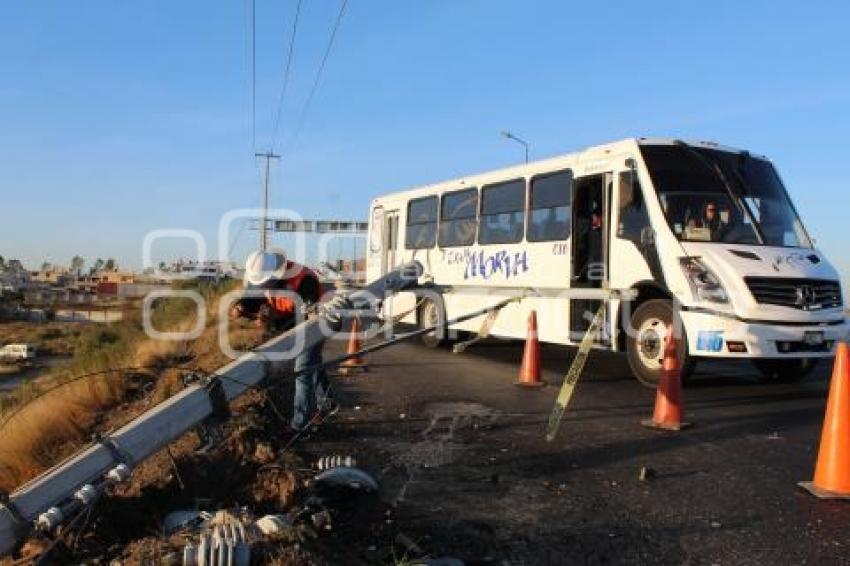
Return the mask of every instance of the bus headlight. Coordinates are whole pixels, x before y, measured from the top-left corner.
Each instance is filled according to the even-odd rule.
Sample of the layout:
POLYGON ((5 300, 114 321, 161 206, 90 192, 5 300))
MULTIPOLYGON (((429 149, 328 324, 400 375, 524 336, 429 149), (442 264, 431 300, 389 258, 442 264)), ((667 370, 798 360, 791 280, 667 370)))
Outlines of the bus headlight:
POLYGON ((728 294, 717 276, 696 257, 686 257, 680 259, 682 268, 690 285, 694 298, 700 301, 704 301, 716 303, 725 304, 729 302, 728 294))

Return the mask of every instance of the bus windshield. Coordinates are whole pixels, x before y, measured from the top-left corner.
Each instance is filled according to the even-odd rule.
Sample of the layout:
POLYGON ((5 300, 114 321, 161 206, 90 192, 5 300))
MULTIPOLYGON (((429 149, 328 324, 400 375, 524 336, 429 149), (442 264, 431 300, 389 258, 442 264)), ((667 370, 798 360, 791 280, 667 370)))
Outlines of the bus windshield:
POLYGON ((679 240, 812 248, 811 242, 773 166, 767 161, 752 157, 745 153, 733 153, 682 144, 678 145, 645 145, 641 149, 669 225, 679 240))

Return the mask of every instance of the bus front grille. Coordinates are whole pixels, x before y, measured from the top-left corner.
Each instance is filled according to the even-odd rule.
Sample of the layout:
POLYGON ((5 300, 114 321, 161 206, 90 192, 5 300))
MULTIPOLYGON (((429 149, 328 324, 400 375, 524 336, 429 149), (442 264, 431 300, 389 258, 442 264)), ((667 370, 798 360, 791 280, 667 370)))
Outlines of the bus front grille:
POLYGON ((745 277, 744 280, 757 303, 777 305, 805 310, 816 310, 830 308, 836 308, 842 306, 842 299, 839 281, 818 279, 767 277, 745 277))

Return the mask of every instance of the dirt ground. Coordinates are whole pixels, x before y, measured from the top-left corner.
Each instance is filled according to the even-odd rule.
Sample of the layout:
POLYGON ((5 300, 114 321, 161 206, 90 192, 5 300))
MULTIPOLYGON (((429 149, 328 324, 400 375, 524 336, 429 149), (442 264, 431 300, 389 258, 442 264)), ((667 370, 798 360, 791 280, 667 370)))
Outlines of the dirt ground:
MULTIPOLYGON (((555 442, 547 443, 542 432, 573 350, 544 346, 544 376, 550 387, 529 391, 513 386, 523 345, 507 341, 476 345, 461 356, 408 343, 369 357, 369 372, 333 379, 342 411, 287 451, 279 434, 291 404, 291 381, 279 379, 267 395, 255 393, 236 405, 228 441, 210 455, 195 454, 197 439, 192 433, 170 448, 177 468, 163 452, 140 468, 129 485, 101 505, 77 544, 75 560, 119 559, 124 563, 162 563, 186 541, 162 536, 160 523, 167 512, 186 507, 225 508, 248 507, 256 514, 285 512, 303 503, 317 458, 330 455, 351 456, 381 483, 381 496, 336 519, 331 530, 297 541, 282 541, 256 550, 263 562, 283 564, 407 564, 417 558, 455 557, 469 564, 850 564, 850 504, 817 500, 797 488, 796 481, 811 479, 823 412, 828 366, 798 385, 760 384, 748 366, 703 363, 686 393, 686 418, 696 426, 680 433, 661 433, 638 426, 651 411, 654 394, 631 379, 622 358, 594 352, 555 442)), ((329 344, 327 355, 341 350, 340 343, 329 344)))

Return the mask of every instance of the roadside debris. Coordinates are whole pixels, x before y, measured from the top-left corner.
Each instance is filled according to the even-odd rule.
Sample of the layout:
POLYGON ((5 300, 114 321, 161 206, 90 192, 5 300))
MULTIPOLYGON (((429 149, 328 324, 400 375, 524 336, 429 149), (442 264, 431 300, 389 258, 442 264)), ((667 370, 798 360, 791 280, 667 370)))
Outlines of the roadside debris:
MULTIPOLYGON (((364 470, 344 465, 325 469, 309 482, 299 498, 304 502, 296 506, 289 505, 287 513, 272 513, 257 518, 251 508, 245 507, 218 510, 214 512, 192 509, 178 509, 167 514, 162 523, 163 538, 161 542, 163 561, 167 555, 169 563, 202 566, 218 564, 248 565, 272 551, 316 538, 342 524, 350 517, 349 512, 377 502, 378 482, 364 470)), ((258 480, 270 492, 275 491, 275 478, 285 478, 292 472, 272 467, 262 471, 258 480)), ((321 457, 319 464, 324 466, 338 462, 353 463, 353 458, 340 456, 321 457)), ((293 497, 280 495, 281 500, 293 497)))
POLYGON ((655 478, 657 474, 655 470, 646 466, 642 466, 639 472, 638 479, 641 481, 648 481, 655 478))
POLYGON ((356 466, 356 460, 351 456, 334 455, 330 456, 322 456, 316 463, 316 468, 321 471, 341 466, 352 467, 356 466))
POLYGON ((197 525, 212 518, 209 514, 196 510, 187 509, 174 511, 168 514, 163 521, 163 531, 166 535, 170 535, 178 531, 191 526, 197 525))
POLYGON ((379 485, 373 477, 364 471, 358 468, 343 466, 339 466, 327 470, 319 474, 315 479, 312 485, 312 494, 308 501, 318 502, 321 506, 344 506, 364 496, 376 495, 379 490, 379 485))
POLYGON ((219 510, 205 525, 195 545, 191 540, 184 546, 182 556, 182 565, 187 566, 196 564, 200 566, 223 564, 231 564, 235 566, 247 566, 251 559, 251 542, 259 531, 254 528, 247 516, 247 510, 239 514, 219 510))

